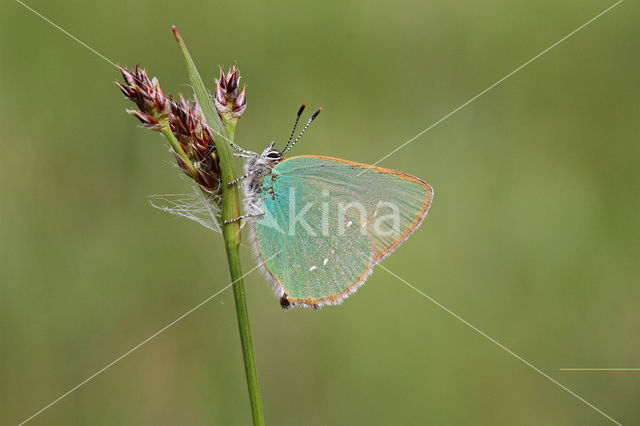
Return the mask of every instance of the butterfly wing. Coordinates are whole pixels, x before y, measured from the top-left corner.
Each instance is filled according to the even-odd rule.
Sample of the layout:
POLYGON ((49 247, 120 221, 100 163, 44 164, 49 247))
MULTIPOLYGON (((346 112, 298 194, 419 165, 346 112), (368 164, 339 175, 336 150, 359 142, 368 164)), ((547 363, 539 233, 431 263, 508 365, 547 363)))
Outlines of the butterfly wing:
POLYGON ((433 196, 433 190, 428 184, 412 176, 400 172, 329 157, 317 156, 296 156, 279 162, 264 179, 259 194, 259 206, 266 213, 253 224, 254 241, 257 253, 274 285, 283 306, 298 305, 317 307, 326 304, 338 304, 364 282, 375 264, 388 255, 417 228, 426 215, 433 196))

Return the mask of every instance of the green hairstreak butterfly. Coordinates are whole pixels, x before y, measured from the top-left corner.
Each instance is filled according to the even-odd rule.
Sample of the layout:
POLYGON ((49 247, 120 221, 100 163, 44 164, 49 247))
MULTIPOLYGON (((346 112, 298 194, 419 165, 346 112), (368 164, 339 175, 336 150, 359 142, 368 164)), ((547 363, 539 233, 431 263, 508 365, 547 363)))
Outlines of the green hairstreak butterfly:
POLYGON ((283 307, 302 306, 316 308, 326 305, 339 304, 362 285, 378 262, 393 252, 420 224, 426 215, 433 197, 433 189, 426 182, 402 172, 325 156, 309 155, 285 157, 319 113, 314 113, 296 139, 292 141, 296 126, 305 106, 301 105, 289 142, 282 151, 275 150, 273 141, 259 154, 231 145, 240 152, 234 155, 245 158, 244 175, 232 183, 242 181, 245 194, 245 215, 232 220, 249 219, 250 230, 256 255, 283 307))

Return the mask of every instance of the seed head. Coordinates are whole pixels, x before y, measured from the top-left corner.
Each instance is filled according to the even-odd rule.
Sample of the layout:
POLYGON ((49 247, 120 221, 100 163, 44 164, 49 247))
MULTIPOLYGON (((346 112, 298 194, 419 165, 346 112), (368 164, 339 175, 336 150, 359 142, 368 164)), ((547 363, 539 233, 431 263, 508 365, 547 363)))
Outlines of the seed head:
POLYGON ((127 98, 135 102, 141 112, 156 117, 166 117, 169 111, 166 97, 160 86, 158 80, 154 77, 151 81, 147 76, 146 71, 137 66, 135 72, 123 67, 120 68, 125 84, 117 83, 116 84, 127 98))
POLYGON ((214 101, 217 111, 223 122, 227 125, 234 125, 241 116, 246 108, 246 91, 245 86, 239 91, 240 73, 234 64, 229 70, 226 76, 221 66, 219 79, 216 80, 216 87, 214 101))
MULTIPOLYGON (((220 182, 220 168, 214 140, 204 121, 203 116, 197 101, 191 104, 180 94, 179 101, 170 96, 170 107, 169 122, 171 130, 196 168, 198 174, 194 178, 201 188, 209 193, 217 194, 221 191, 220 182)), ((178 163, 185 173, 189 174, 183 162, 179 158, 178 163)))
POLYGON ((126 111, 130 114, 139 119, 142 124, 147 128, 153 130, 160 130, 161 126, 160 122, 154 117, 148 114, 142 113, 136 110, 127 109, 126 111))
MULTIPOLYGON (((214 139, 206 124, 197 101, 191 103, 180 94, 177 100, 170 96, 166 96, 156 78, 149 79, 145 71, 136 65, 135 71, 120 67, 124 83, 115 83, 126 97, 137 105, 138 110, 127 110, 127 112, 137 118, 146 128, 163 132, 165 136, 175 138, 177 145, 173 145, 172 151, 181 170, 193 179, 206 194, 217 196, 221 194, 220 176, 221 172, 214 139), (183 150, 190 164, 177 152, 183 150)), ((232 78, 224 81, 225 87, 236 85, 234 103, 237 98, 245 98, 244 92, 237 94, 237 83, 239 76, 234 69, 232 78)), ((223 99, 227 102, 226 98, 223 91, 223 99)))

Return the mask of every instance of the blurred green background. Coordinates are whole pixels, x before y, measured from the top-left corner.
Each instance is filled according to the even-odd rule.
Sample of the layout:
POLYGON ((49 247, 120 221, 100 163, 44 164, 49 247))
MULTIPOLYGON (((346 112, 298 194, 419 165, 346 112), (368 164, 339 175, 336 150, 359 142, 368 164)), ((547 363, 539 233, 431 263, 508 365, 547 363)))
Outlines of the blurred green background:
MULTIPOLYGON (((544 371, 623 424, 640 424, 640 372, 559 372, 558 367, 640 367, 640 257, 639 6, 627 1, 380 164, 426 179, 436 190, 433 207, 422 227, 383 265, 544 371)), ((190 192, 190 183, 176 172, 163 138, 140 127, 123 109, 130 106, 112 83, 120 77, 113 67, 17 3, 7 0, 0 7, 0 138, 0 424, 20 422, 230 282, 220 235, 149 206, 147 195, 190 192)), ((210 88, 219 64, 238 64, 248 88, 248 108, 238 127, 237 142, 256 151, 272 140, 285 140, 300 102, 325 111, 294 153, 324 154, 366 163, 374 162, 613 3, 604 1, 389 2, 385 5, 362 1, 284 2, 64 1, 31 0, 28 4, 118 64, 146 66, 169 93, 190 93, 185 67, 169 28, 177 24, 210 88)), ((378 267, 366 285, 340 307, 283 311, 258 272, 245 278, 267 425, 425 425, 600 425, 612 423, 378 267)), ((232 295, 229 289, 32 420, 32 425, 247 425, 250 418, 232 295)), ((248 250, 244 251, 245 271, 256 264, 248 250)))

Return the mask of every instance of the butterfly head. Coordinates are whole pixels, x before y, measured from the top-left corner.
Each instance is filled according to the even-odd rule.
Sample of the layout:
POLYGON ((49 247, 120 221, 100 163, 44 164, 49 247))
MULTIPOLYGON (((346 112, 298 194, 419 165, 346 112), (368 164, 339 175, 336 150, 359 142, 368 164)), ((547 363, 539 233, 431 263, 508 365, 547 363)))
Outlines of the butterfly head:
POLYGON ((261 175, 262 171, 268 168, 273 167, 284 158, 284 156, 300 139, 313 121, 319 114, 322 109, 318 109, 310 118, 302 130, 294 140, 293 138, 297 125, 301 115, 307 105, 303 104, 298 111, 294 126, 288 141, 284 148, 280 151, 274 149, 275 141, 271 143, 259 154, 241 149, 232 143, 231 146, 238 151, 242 153, 237 155, 246 158, 244 169, 246 173, 251 173, 257 175, 261 175))
POLYGON ((274 149, 275 141, 269 144, 262 152, 259 157, 264 163, 268 164, 268 163, 281 160, 283 156, 281 152, 274 149))
POLYGON ((271 142, 260 154, 253 154, 247 157, 244 166, 244 170, 246 174, 256 177, 261 176, 265 170, 268 170, 275 166, 283 157, 281 152, 274 149, 275 142, 271 142))

